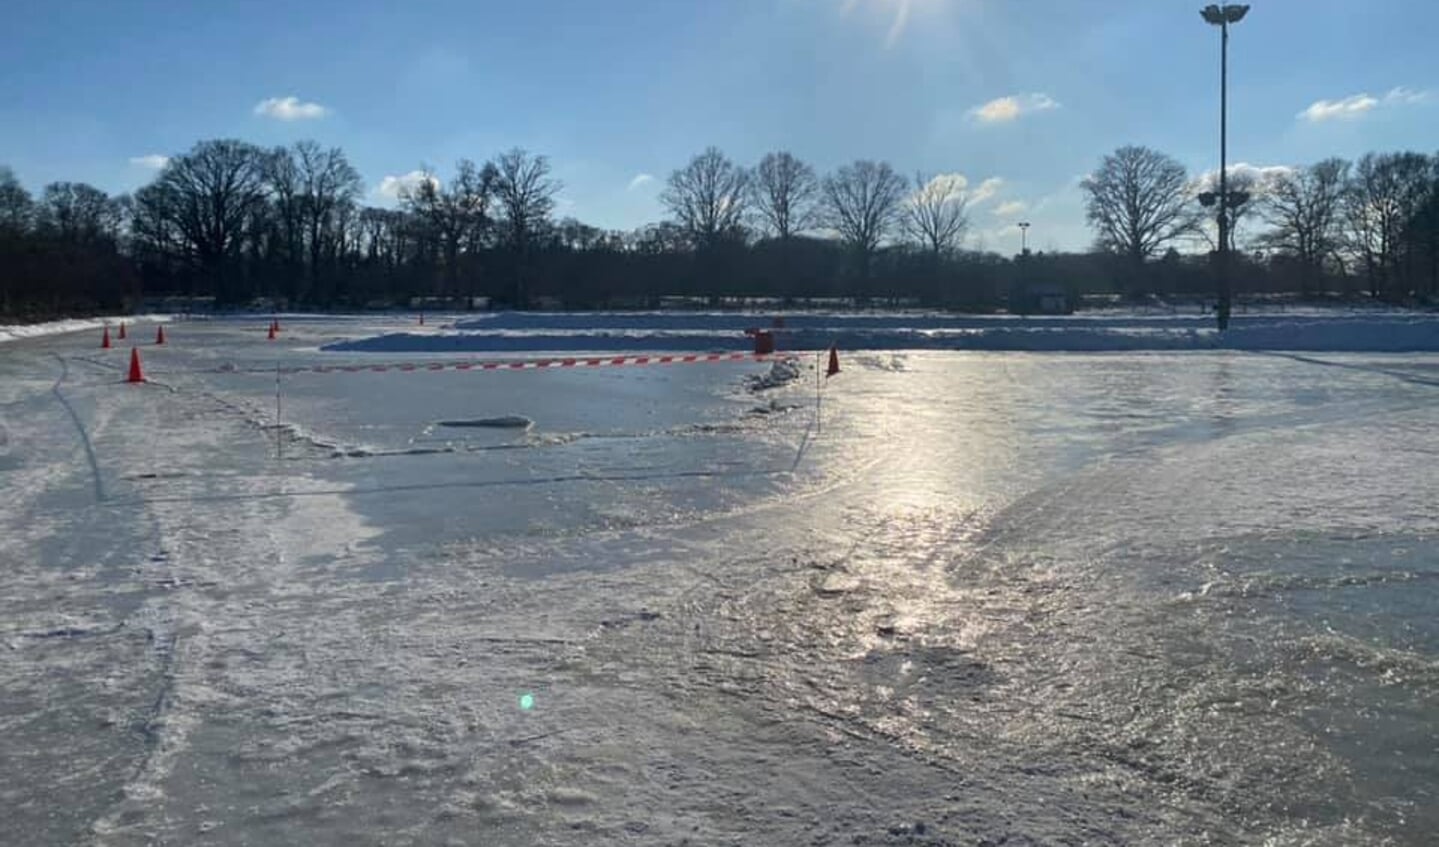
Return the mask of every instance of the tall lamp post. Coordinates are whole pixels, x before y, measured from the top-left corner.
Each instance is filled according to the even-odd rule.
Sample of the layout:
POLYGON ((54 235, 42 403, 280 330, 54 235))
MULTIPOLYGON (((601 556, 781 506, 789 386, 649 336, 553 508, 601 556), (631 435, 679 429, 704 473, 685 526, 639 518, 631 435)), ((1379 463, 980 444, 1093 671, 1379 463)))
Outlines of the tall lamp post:
POLYGON ((1027 256, 1027 231, 1031 224, 1030 222, 1025 221, 1023 222, 1018 222, 1017 225, 1021 231, 1021 257, 1027 256))
MULTIPOLYGON (((1202 17, 1209 24, 1219 26, 1221 30, 1221 97, 1219 189, 1217 198, 1219 241, 1217 264, 1219 279, 1218 329, 1224 330, 1228 328, 1232 305, 1232 286, 1229 274, 1229 209, 1235 198, 1231 198, 1227 188, 1227 51, 1229 25, 1237 23, 1248 13, 1249 6, 1245 4, 1212 4, 1201 10, 1202 17)), ((1202 202, 1208 199, 1206 206, 1217 201, 1211 198, 1200 197, 1202 202)))

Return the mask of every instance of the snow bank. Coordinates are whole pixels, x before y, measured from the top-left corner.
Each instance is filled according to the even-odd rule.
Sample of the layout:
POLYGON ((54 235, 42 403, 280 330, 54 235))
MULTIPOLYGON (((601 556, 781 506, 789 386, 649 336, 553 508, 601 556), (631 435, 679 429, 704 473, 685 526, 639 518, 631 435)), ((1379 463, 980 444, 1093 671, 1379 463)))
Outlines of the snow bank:
POLYGON ((793 358, 784 358, 773 361, 769 371, 761 375, 753 375, 748 378, 748 386, 751 391, 756 392, 774 388, 787 384, 801 377, 801 368, 798 360, 793 358))
POLYGON ((100 330, 106 323, 116 327, 121 320, 131 325, 141 323, 159 323, 172 321, 172 316, 166 315, 149 314, 145 315, 76 319, 67 319, 30 324, 0 324, 0 343, 33 338, 90 330, 100 330))
MULTIPOLYGON (((851 350, 935 349, 1017 351, 1158 351, 1214 349, 1370 352, 1439 352, 1439 314, 1384 312, 1337 311, 1331 314, 1276 314, 1237 316, 1224 334, 1214 330, 1212 318, 1195 316, 1162 318, 1108 314, 1102 317, 990 318, 899 315, 883 316, 809 315, 774 333, 780 351, 825 349, 832 345, 851 350)), ((579 314, 527 316, 509 315, 464 322, 465 329, 436 334, 395 333, 342 341, 322 349, 345 352, 430 353, 629 351, 742 351, 752 349, 752 341, 738 325, 753 321, 737 315, 650 315, 579 314), (525 329, 501 324, 533 319, 561 325, 525 329), (658 326, 612 326, 632 323, 643 317, 658 326), (681 319, 697 325, 677 326, 681 319)))

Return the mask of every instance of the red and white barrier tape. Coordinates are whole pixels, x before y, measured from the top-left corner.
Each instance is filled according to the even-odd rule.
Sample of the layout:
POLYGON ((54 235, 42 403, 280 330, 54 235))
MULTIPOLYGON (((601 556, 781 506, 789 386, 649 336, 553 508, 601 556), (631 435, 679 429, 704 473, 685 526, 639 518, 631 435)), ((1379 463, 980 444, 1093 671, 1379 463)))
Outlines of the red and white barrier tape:
MULTIPOLYGON (((293 366, 277 368, 280 374, 321 373, 380 373, 393 371, 408 372, 528 370, 532 369, 659 365, 753 361, 760 362, 792 356, 796 354, 711 353, 707 354, 687 354, 594 356, 478 361, 472 360, 334 365, 293 366)), ((228 368, 218 371, 226 373, 276 373, 276 369, 251 368, 247 369, 228 368)))

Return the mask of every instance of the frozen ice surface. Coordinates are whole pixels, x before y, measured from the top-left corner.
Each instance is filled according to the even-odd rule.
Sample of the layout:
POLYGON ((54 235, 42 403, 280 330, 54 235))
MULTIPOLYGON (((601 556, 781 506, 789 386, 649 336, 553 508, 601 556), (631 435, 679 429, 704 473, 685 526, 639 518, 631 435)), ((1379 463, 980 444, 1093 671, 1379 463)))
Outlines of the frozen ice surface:
POLYGON ((375 359, 320 347, 410 329, 403 317, 281 317, 281 339, 265 341, 266 318, 174 323, 166 348, 140 345, 151 384, 120 383, 127 350, 98 351, 89 332, 15 341, 0 352, 0 841, 21 844, 1035 844, 1428 844, 1439 825, 1439 594, 1438 356, 1430 353, 1255 353, 1227 350, 1066 354, 842 349, 842 373, 823 382, 823 418, 816 426, 812 377, 768 390, 762 416, 745 384, 768 363, 541 371, 281 374, 276 428, 276 367, 375 359), (518 430, 434 426, 510 415, 535 422, 518 430))
MULTIPOLYGON (((1157 315, 1109 312, 1056 317, 964 316, 929 314, 801 314, 785 316, 785 327, 773 330, 780 350, 826 349, 834 343, 844 349, 930 349, 1032 351, 1255 350, 1381 352, 1439 351, 1439 314, 1377 310, 1299 309, 1285 311, 1263 310, 1235 316, 1228 331, 1215 331, 1213 317, 1196 312, 1157 315)), ((338 341, 328 346, 333 351, 405 353, 436 352, 498 352, 518 350, 744 350, 753 345, 745 330, 769 324, 754 315, 702 313, 609 313, 594 315, 559 313, 501 313, 459 320, 444 328, 420 333, 412 329, 338 341)))

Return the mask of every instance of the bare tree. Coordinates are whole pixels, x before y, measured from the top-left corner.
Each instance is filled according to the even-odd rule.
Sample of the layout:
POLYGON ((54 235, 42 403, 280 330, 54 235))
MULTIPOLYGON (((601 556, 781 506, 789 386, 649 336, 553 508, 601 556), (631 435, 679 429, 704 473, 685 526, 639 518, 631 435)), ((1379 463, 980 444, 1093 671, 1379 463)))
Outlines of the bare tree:
POLYGON ((404 211, 368 207, 360 210, 358 224, 360 230, 357 243, 367 260, 378 263, 388 268, 395 268, 407 260, 410 243, 410 226, 409 217, 404 211))
POLYGON ((1350 249, 1364 265, 1371 295, 1375 297, 1405 286, 1405 228, 1424 205, 1429 189, 1429 161, 1423 154, 1408 153, 1366 154, 1357 163, 1345 194, 1344 206, 1350 249))
POLYGON ((185 258, 186 247, 170 208, 171 204, 166 191, 159 183, 152 183, 137 190, 134 195, 132 217, 130 225, 133 246, 137 260, 149 265, 166 266, 185 258))
POLYGON ((275 230, 269 252, 272 258, 278 256, 283 269, 282 273, 285 293, 292 299, 298 298, 303 270, 304 248, 304 185, 296 157, 290 148, 276 147, 265 158, 265 171, 272 207, 271 222, 275 230))
POLYGON ((18 234, 28 231, 32 223, 33 203, 30 194, 19 182, 10 168, 0 166, 0 234, 18 234))
POLYGON ((136 203, 149 207, 136 213, 147 219, 161 219, 169 237, 173 235, 183 254, 191 259, 202 273, 214 280, 216 296, 223 302, 232 298, 226 266, 238 256, 240 239, 254 206, 265 199, 265 153, 253 145, 235 140, 200 141, 188 153, 172 158, 166 165, 151 188, 137 192, 136 203))
POLYGON ((782 241, 814 227, 816 221, 816 205, 820 190, 818 178, 811 167, 787 151, 767 153, 753 172, 750 184, 750 202, 766 230, 782 241))
POLYGON ((1125 146, 1106 156, 1097 170, 1081 183, 1087 195, 1086 212, 1088 221, 1098 232, 1097 240, 1100 248, 1129 257, 1137 266, 1179 238, 1195 232, 1199 216, 1191 203, 1191 188, 1184 167, 1174 159, 1160 152, 1140 146, 1125 146))
POLYGON ((301 191, 301 208, 312 289, 319 286, 323 257, 333 252, 341 236, 339 226, 341 214, 359 198, 363 184, 360 176, 339 148, 324 149, 312 141, 301 141, 294 146, 294 155, 301 191))
POLYGON ((955 174, 940 174, 928 179, 921 173, 916 173, 913 193, 906 202, 902 214, 901 225, 907 236, 921 244, 936 258, 952 251, 957 247, 968 225, 966 183, 963 177, 955 174))
POLYGON ((691 160, 687 166, 672 173, 660 198, 696 246, 706 248, 738 236, 746 207, 749 176, 745 169, 734 164, 715 147, 710 147, 691 160))
POLYGON ((1260 214, 1271 228, 1259 238, 1259 243, 1294 257, 1302 269, 1301 288, 1306 290, 1319 280, 1325 261, 1332 257, 1341 246, 1343 221, 1342 216, 1344 191, 1349 178, 1350 162, 1331 157, 1315 164, 1275 175, 1261 202, 1260 214))
POLYGON ((549 177, 550 167, 547 156, 531 154, 520 148, 513 148, 497 157, 494 167, 496 173, 495 190, 501 213, 503 238, 514 254, 514 284, 512 299, 517 308, 526 305, 528 296, 526 284, 530 250, 533 243, 550 225, 550 216, 555 204, 554 198, 560 189, 560 182, 549 177))
POLYGON ((1428 186, 1424 200, 1417 211, 1406 224, 1406 237, 1412 262, 1427 277, 1427 288, 1430 298, 1439 295, 1439 155, 1429 156, 1428 186))
POLYGON ((445 270, 446 294, 458 294, 458 263, 461 250, 479 246, 491 222, 489 212, 497 176, 494 166, 487 163, 482 169, 466 158, 458 163, 456 175, 443 187, 428 168, 422 168, 423 176, 418 182, 401 190, 400 198, 406 209, 416 216, 426 233, 437 241, 441 249, 445 270))
POLYGON ((892 234, 901 216, 901 207, 907 187, 906 180, 892 169, 888 163, 859 160, 838 170, 824 179, 822 186, 824 205, 824 219, 854 251, 859 261, 861 278, 868 278, 870 262, 879 245, 892 234))
POLYGON ((541 155, 533 155, 520 148, 514 148, 497 157, 495 164, 495 193, 501 214, 503 237, 511 246, 521 250, 527 249, 534 238, 548 226, 555 203, 555 196, 562 187, 560 182, 551 178, 548 157, 541 155))
POLYGON ((46 185, 37 208, 37 224, 41 231, 58 240, 73 244, 94 243, 113 230, 109 220, 112 210, 109 196, 103 191, 85 183, 56 182, 46 185))

